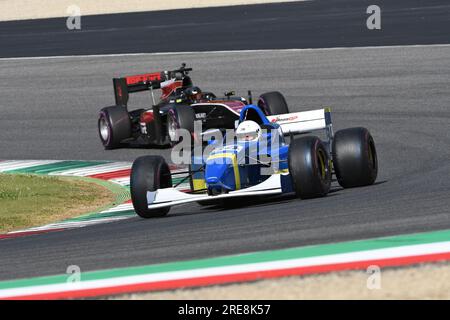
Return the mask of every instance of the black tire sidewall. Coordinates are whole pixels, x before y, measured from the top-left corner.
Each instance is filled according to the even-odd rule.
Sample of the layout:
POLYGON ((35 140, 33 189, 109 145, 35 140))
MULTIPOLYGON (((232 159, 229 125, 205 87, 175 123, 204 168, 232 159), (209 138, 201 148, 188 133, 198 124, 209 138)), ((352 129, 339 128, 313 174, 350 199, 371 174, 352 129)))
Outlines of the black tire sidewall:
POLYGON ((161 188, 165 188, 172 187, 172 181, 170 175, 170 168, 162 156, 143 156, 136 159, 133 164, 130 177, 130 187, 132 202, 135 210, 138 215, 144 218, 164 217, 169 211, 171 207, 167 207, 156 209, 148 209, 147 196, 147 191, 155 191, 161 188))
POLYGON ((172 121, 175 125, 177 130, 181 129, 180 128, 180 124, 178 120, 178 116, 176 111, 175 108, 170 108, 167 115, 167 136, 169 139, 169 143, 172 147, 173 146, 179 142, 179 139, 174 141, 170 136, 169 131, 169 123, 172 121))
POLYGON ((338 182, 342 187, 346 188, 364 186, 373 184, 376 179, 378 171, 378 162, 374 139, 368 130, 362 127, 342 129, 336 133, 333 140, 333 164, 338 182), (369 152, 370 150, 373 158, 370 160, 369 152))
POLYGON ((191 107, 187 105, 177 105, 168 110, 167 119, 167 135, 169 138, 169 142, 171 146, 173 146, 180 142, 180 137, 175 141, 171 141, 169 133, 169 121, 174 121, 177 130, 183 129, 188 130, 191 134, 194 130, 195 113, 191 107))
POLYGON ((116 148, 120 146, 122 140, 126 139, 131 137, 131 121, 128 112, 126 108, 122 106, 113 106, 104 108, 100 112, 98 122, 98 129, 101 141, 105 148, 110 149, 116 148), (109 134, 108 139, 104 140, 101 136, 100 131, 100 123, 102 119, 105 119, 108 126, 109 134))
POLYGON ((289 113, 289 109, 286 101, 284 97, 281 93, 277 91, 268 92, 261 95, 258 100, 258 105, 266 115, 270 115, 285 114, 289 113))
POLYGON ((112 146, 112 136, 113 134, 111 128, 111 123, 108 116, 107 111, 102 110, 99 114, 98 125, 98 130, 100 139, 102 143, 105 148, 108 148, 112 146), (108 134, 108 139, 106 140, 104 140, 101 134, 101 132, 100 125, 102 120, 104 120, 108 128, 109 133, 108 134))
POLYGON ((312 136, 305 137, 294 139, 290 145, 288 159, 289 171, 291 176, 294 189, 298 197, 305 199, 319 197, 326 195, 329 191, 331 183, 331 170, 329 166, 329 156, 323 143, 318 137, 312 136), (318 153, 322 153, 325 169, 325 177, 322 178, 318 162, 318 153))

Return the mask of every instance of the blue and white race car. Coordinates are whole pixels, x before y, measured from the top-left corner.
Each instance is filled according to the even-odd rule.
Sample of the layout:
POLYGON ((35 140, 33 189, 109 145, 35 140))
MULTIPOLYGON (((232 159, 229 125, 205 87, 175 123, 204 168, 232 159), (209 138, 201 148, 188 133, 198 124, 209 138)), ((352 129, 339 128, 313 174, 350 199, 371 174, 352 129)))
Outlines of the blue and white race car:
POLYGON ((345 188, 364 186, 373 184, 377 176, 378 168, 377 154, 373 138, 367 129, 360 127, 351 128, 333 132, 330 110, 328 108, 273 116, 266 116, 258 106, 249 104, 242 109, 234 134, 220 139, 210 138, 200 154, 193 152, 186 178, 190 180, 191 192, 182 192, 176 189, 172 182, 172 176, 167 163, 161 156, 143 156, 134 161, 131 173, 131 193, 133 205, 137 214, 144 218, 148 218, 165 216, 172 206, 193 202, 205 205, 220 204, 227 198, 292 193, 302 199, 321 197, 329 192, 333 173, 341 186, 345 188), (311 132, 318 133, 312 136, 311 132))

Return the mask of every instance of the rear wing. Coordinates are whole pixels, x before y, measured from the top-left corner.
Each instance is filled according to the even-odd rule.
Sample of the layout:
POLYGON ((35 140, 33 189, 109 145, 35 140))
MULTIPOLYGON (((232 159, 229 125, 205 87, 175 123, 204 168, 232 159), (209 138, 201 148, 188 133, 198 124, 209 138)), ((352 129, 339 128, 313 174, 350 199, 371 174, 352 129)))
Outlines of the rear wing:
POLYGON ((276 123, 280 126, 282 131, 284 135, 305 133, 307 132, 326 129, 331 130, 332 128, 331 116, 331 112, 330 108, 316 110, 292 113, 278 115, 268 116, 267 115, 267 119, 272 123, 276 123))
POLYGON ((186 68, 186 64, 182 63, 181 67, 178 69, 170 71, 157 72, 123 77, 113 79, 114 92, 116 105, 121 105, 126 107, 129 99, 129 93, 139 92, 147 90, 160 89, 162 82, 172 79, 182 80, 186 78, 190 80, 187 76, 192 69, 193 68, 186 68))
POLYGON ((152 89, 159 89, 161 84, 165 80, 165 76, 164 72, 156 72, 154 73, 150 73, 138 75, 129 76, 118 78, 114 78, 113 82, 116 105, 128 106, 127 105, 129 98, 129 93, 139 92, 152 89))

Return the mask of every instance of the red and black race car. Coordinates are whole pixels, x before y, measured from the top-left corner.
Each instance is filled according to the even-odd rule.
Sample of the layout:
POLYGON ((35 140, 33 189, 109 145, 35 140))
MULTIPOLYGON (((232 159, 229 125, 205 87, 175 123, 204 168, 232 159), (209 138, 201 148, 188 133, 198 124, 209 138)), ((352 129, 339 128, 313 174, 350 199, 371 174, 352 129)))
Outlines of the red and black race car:
MULTIPOLYGON (((247 98, 234 96, 234 92, 227 92, 220 98, 211 92, 204 92, 194 84, 188 74, 192 70, 183 63, 180 69, 117 78, 113 79, 115 98, 115 105, 101 109, 98 121, 98 128, 101 141, 106 150, 126 146, 138 145, 145 146, 172 146, 179 142, 178 129, 182 128, 194 133, 194 120, 202 121, 202 130, 217 129, 234 129, 242 108, 246 105, 252 103, 252 98, 250 90, 247 98), (128 106, 129 94, 143 91, 150 91, 152 106, 146 109, 138 109, 130 111, 128 106), (158 103, 155 99, 154 90, 162 90, 158 103)), ((258 104, 267 115, 289 113, 285 98, 277 91, 265 93, 259 97, 258 104)))

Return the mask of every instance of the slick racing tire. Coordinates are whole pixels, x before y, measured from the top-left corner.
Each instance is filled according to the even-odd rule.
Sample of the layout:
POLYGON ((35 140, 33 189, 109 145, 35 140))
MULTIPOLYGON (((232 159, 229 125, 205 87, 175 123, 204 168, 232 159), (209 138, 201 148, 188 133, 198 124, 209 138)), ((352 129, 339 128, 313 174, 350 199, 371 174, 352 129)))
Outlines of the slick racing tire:
MULTIPOLYGON (((194 131, 194 127, 195 115, 194 111, 190 106, 186 105, 176 105, 168 111, 167 118, 167 135, 169 139, 169 145, 173 146, 182 141, 182 136, 179 131, 181 129, 185 129, 191 135, 194 131)), ((192 136, 190 136, 191 142, 192 145, 192 136)))
POLYGON ((279 91, 265 93, 260 96, 258 101, 258 105, 266 115, 270 115, 285 114, 289 113, 288 106, 284 97, 279 91))
POLYGON ((294 139, 289 148, 288 160, 289 170, 296 195, 300 198, 305 199, 325 196, 329 191, 331 183, 331 172, 329 155, 323 143, 318 137, 312 136, 308 136, 300 138, 294 139))
POLYGON ((148 209, 147 191, 155 191, 158 189, 172 187, 172 181, 169 167, 163 157, 159 156, 142 156, 135 160, 132 166, 130 178, 130 187, 132 202, 136 213, 143 218, 152 218, 166 216, 171 207, 167 207, 155 209, 148 209))
POLYGON ((333 165, 338 182, 342 187, 346 188, 364 186, 373 184, 376 179, 378 171, 378 165, 377 154, 374 140, 367 128, 357 127, 341 130, 336 132, 334 137, 332 146, 333 154, 333 165))
POLYGON ((126 108, 122 106, 112 106, 103 108, 100 112, 98 122, 98 128, 100 139, 105 149, 112 149, 120 147, 122 141, 131 137, 131 121, 128 112, 126 108))

